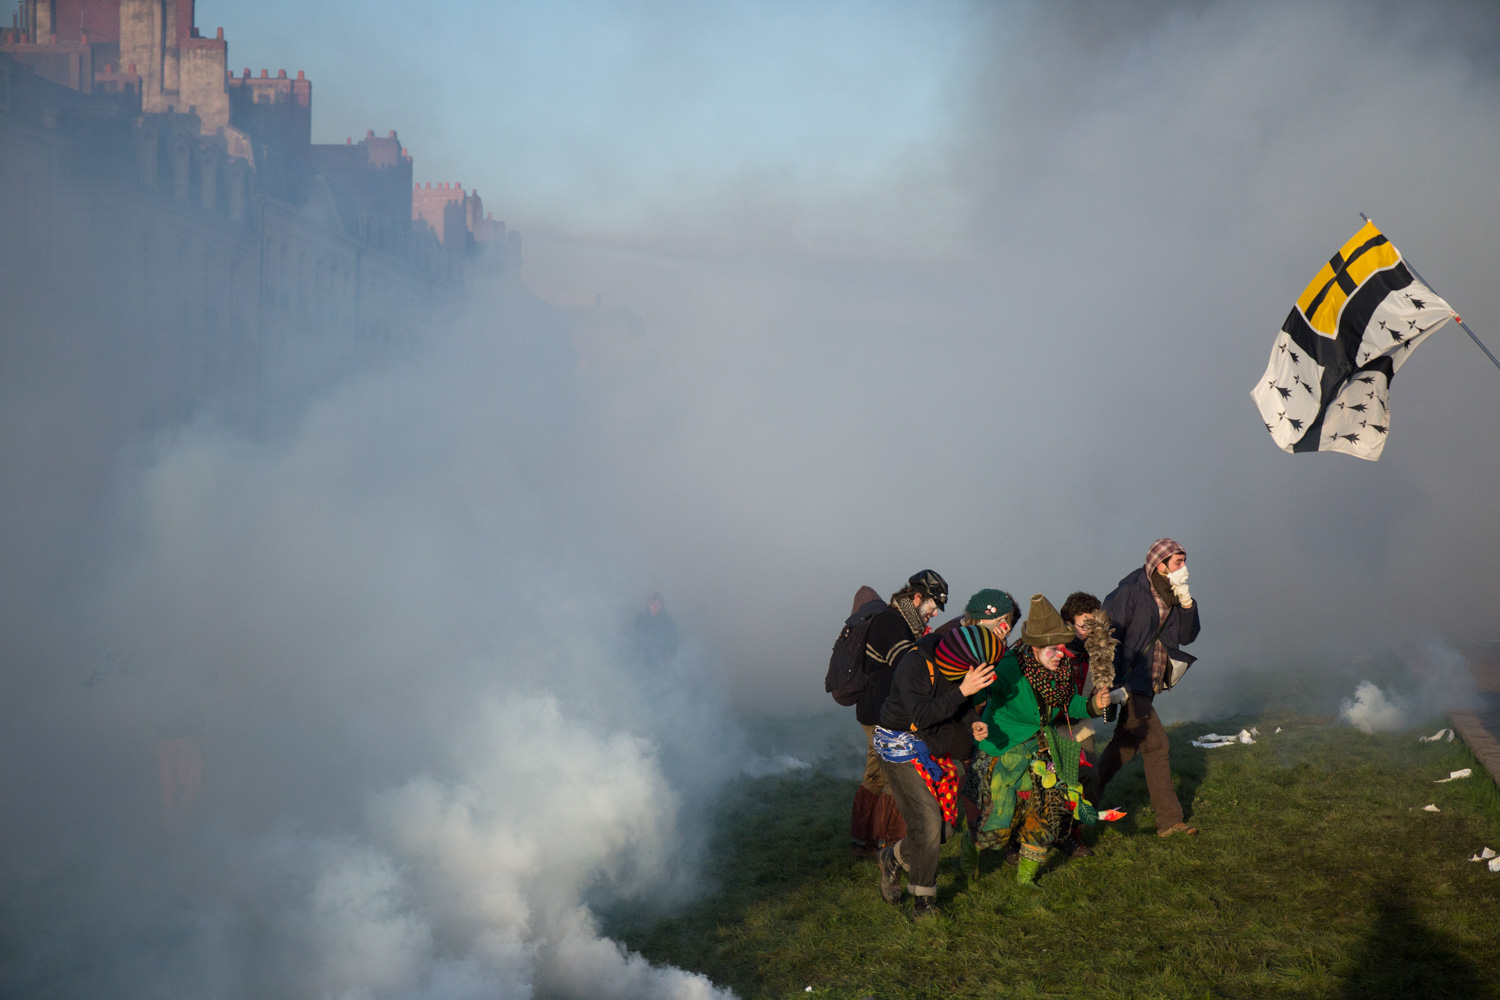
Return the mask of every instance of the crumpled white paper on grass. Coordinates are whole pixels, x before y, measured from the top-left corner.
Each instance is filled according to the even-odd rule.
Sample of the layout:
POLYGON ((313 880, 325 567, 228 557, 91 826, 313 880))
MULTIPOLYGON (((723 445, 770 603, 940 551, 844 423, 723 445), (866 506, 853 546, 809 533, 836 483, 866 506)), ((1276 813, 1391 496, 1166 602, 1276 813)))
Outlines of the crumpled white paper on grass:
POLYGON ((1447 778, 1441 779, 1436 779, 1434 783, 1446 783, 1458 779, 1466 778, 1472 775, 1472 768, 1465 768, 1460 770, 1452 771, 1447 778))
POLYGON ((1497 852, 1488 847, 1484 847, 1480 853, 1477 853, 1469 859, 1471 862, 1484 861, 1488 861, 1492 859, 1500 860, 1497 856, 1497 852))
POLYGON ((1453 730, 1448 728, 1441 729, 1431 736, 1418 738, 1420 742, 1435 742, 1441 740, 1448 742, 1452 742, 1455 738, 1455 734, 1453 730))
POLYGON ((1258 730, 1253 727, 1249 729, 1242 729, 1237 735, 1224 735, 1213 733, 1206 734, 1195 740, 1189 741, 1192 746, 1202 748, 1216 748, 1236 744, 1253 744, 1257 741, 1251 737, 1259 735, 1258 730))

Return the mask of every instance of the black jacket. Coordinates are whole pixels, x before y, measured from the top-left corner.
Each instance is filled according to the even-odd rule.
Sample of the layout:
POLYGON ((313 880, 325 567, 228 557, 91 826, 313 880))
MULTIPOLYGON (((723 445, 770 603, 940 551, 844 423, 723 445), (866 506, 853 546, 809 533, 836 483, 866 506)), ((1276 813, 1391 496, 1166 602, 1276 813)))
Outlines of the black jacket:
POLYGON ((961 692, 958 682, 949 680, 937 669, 933 658, 940 636, 932 634, 918 641, 915 647, 901 657, 893 675, 889 694, 880 713, 880 726, 898 732, 915 730, 933 755, 948 754, 959 760, 967 757, 972 748, 971 723, 980 719, 969 698, 961 692))
POLYGON ((1115 686, 1125 686, 1133 694, 1153 695, 1151 645, 1160 624, 1161 628, 1159 638, 1170 654, 1195 640, 1200 630, 1198 601, 1188 610, 1175 605, 1168 610, 1166 624, 1162 625, 1147 573, 1144 566, 1123 578, 1117 588, 1106 597, 1103 603, 1114 624, 1114 634, 1121 642, 1115 657, 1115 686))
POLYGON ((864 665, 865 685, 856 706, 856 718, 861 725, 879 725, 881 709, 888 695, 896 663, 915 638, 902 615, 895 607, 889 607, 871 620, 867 635, 864 665))

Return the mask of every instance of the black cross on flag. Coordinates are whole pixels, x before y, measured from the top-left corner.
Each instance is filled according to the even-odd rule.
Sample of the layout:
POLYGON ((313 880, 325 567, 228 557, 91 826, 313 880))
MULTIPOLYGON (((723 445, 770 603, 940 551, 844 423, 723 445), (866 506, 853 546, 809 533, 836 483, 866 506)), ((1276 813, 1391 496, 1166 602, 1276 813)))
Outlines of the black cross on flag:
POLYGON ((1251 394, 1276 444, 1287 452, 1338 451, 1370 460, 1379 459, 1389 430, 1389 380, 1418 344, 1454 316, 1450 306, 1411 274, 1399 252, 1373 224, 1369 222, 1327 262, 1297 300, 1273 345, 1269 366, 1251 394))

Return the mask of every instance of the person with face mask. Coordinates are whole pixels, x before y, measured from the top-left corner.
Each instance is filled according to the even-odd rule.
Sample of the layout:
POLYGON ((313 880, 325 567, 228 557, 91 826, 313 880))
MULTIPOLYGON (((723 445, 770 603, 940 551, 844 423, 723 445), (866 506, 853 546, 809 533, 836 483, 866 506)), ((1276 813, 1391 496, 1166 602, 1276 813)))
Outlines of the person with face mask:
POLYGON ((928 623, 945 605, 949 590, 943 577, 930 568, 910 576, 907 585, 893 594, 887 608, 869 622, 863 669, 865 685, 855 706, 856 718, 865 731, 867 760, 864 778, 856 790, 851 813, 851 849, 856 856, 874 857, 885 844, 902 839, 906 834, 905 824, 887 787, 873 745, 874 730, 880 721, 880 712, 889 693, 897 662, 928 630, 928 623))
POLYGON ((1180 679, 1178 672, 1194 659, 1179 648, 1195 640, 1200 631, 1199 608, 1189 590, 1185 550, 1171 538, 1160 538, 1150 547, 1143 567, 1126 576, 1104 602, 1120 642, 1115 658, 1115 684, 1128 694, 1112 739, 1097 763, 1100 794, 1121 767, 1140 754, 1159 835, 1196 834, 1197 828, 1187 825, 1171 779, 1168 738, 1154 707, 1154 697, 1180 679))
POLYGON ((1078 693, 1064 648, 1076 636, 1045 596, 1034 594, 1019 642, 998 662, 981 719, 973 728, 977 744, 974 761, 965 780, 966 793, 979 804, 980 816, 978 835, 964 834, 959 865, 968 878, 977 876, 980 849, 1017 847, 1019 854, 1018 882, 1032 886, 1049 849, 1075 819, 1090 824, 1098 817, 1083 793, 1079 776, 1080 746, 1074 730, 1084 718, 1101 715, 1109 703, 1109 691, 1096 691, 1090 700, 1078 693))

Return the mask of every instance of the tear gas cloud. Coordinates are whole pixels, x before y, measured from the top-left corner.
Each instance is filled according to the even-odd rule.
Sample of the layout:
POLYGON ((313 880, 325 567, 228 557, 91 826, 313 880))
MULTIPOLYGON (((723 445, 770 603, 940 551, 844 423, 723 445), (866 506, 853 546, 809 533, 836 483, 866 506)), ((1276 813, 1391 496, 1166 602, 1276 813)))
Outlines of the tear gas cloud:
MULTIPOLYGON (((818 683, 834 628, 862 582, 888 593, 924 565, 944 573, 957 602, 982 585, 1029 593, 1108 592, 1161 534, 1186 546, 1205 623, 1198 664, 1162 713, 1205 717, 1242 704, 1247 678, 1284 669, 1310 675, 1423 630, 1448 639, 1488 635, 1497 601, 1494 440, 1500 392, 1472 345, 1446 329, 1395 380, 1393 438, 1380 463, 1279 453, 1247 397, 1286 310, 1318 265, 1369 213, 1479 331, 1500 329, 1488 188, 1500 161, 1495 31, 1483 5, 1201 4, 949 6, 900 142, 848 145, 870 161, 851 171, 832 153, 799 171, 795 150, 817 130, 790 129, 784 146, 695 159, 691 185, 644 154, 611 175, 613 157, 569 133, 593 179, 566 162, 530 209, 523 155, 478 182, 526 238, 526 282, 550 294, 601 294, 645 321, 638 351, 602 359, 545 327, 524 290, 477 293, 467 314, 436 326, 420 356, 345 381, 278 439, 253 442, 205 416, 111 458, 108 498, 69 520, 87 419, 60 427, 46 393, 7 388, 6 447, 30 472, 6 491, 5 882, 9 992, 377 997, 714 996, 712 983, 629 956, 597 930, 593 900, 676 899, 692 891, 703 806, 747 757, 741 712, 803 713, 826 704, 818 683), (155 789, 157 727, 186 713, 204 732, 203 793, 191 824, 164 844, 155 789), (620 624, 658 587, 688 640, 670 669, 646 672, 620 653, 620 624)), ((616 68, 642 105, 614 107, 611 141, 645 147, 695 33, 616 68)), ((442 105, 434 47, 402 51, 408 84, 442 105)), ((626 36, 648 37, 683 10, 608 8, 626 36)), ((1380 695, 1423 710, 1425 696, 1370 676, 1380 695)), ((709 95, 722 79, 694 60, 709 95)), ((366 120, 389 94, 369 87, 366 120)))

